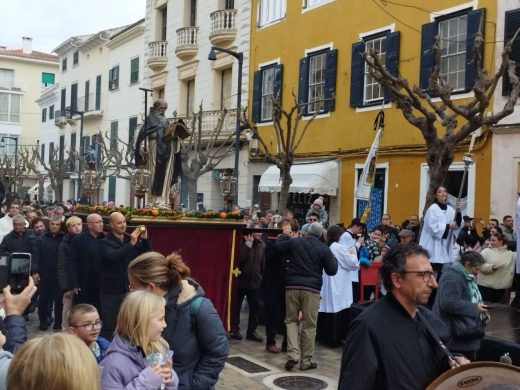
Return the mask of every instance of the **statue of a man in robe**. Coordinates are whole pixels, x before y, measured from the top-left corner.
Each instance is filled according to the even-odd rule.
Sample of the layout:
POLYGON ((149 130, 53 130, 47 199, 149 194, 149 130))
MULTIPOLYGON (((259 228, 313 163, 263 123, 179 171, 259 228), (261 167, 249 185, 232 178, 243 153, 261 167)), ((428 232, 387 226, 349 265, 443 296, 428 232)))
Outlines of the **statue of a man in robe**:
POLYGON ((154 103, 147 117, 146 121, 141 128, 136 141, 135 158, 136 166, 145 166, 150 171, 152 178, 152 183, 148 203, 152 206, 163 208, 169 208, 171 187, 178 182, 178 179, 181 174, 181 163, 180 142, 190 134, 185 124, 182 120, 170 121, 164 116, 169 104, 163 99, 158 99, 154 103))

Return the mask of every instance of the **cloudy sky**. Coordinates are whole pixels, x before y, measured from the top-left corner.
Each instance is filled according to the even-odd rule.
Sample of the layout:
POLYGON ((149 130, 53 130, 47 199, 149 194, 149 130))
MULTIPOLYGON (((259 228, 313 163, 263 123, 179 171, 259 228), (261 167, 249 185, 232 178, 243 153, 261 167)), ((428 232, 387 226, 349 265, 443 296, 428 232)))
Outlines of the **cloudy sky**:
POLYGON ((2 0, 0 19, 1 32, 0 37, 0 46, 6 46, 10 49, 22 48, 22 36, 33 37, 33 50, 50 52, 71 36, 95 33, 101 30, 117 27, 133 23, 144 17, 146 0, 10 0, 2 0))

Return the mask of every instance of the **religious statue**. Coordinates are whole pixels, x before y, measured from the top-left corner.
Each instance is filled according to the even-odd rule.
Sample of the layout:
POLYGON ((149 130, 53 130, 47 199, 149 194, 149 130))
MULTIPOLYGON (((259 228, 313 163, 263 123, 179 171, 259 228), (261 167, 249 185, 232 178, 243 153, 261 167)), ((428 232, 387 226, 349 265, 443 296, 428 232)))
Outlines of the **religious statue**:
POLYGON ((169 104, 163 99, 159 99, 154 102, 145 122, 138 133, 135 149, 135 160, 136 166, 145 166, 150 171, 152 179, 152 184, 148 203, 152 206, 162 208, 170 208, 170 191, 172 186, 178 182, 178 179, 181 174, 181 163, 180 140, 189 137, 190 133, 182 119, 169 120, 164 116, 169 104))

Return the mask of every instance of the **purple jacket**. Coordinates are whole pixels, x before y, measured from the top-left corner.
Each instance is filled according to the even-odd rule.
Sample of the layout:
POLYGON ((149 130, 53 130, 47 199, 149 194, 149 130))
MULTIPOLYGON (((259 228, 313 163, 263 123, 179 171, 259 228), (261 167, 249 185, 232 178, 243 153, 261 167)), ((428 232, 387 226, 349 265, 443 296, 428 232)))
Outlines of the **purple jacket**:
MULTIPOLYGON (((119 390, 123 389, 130 390, 156 390, 160 388, 162 382, 160 377, 149 366, 141 349, 132 345, 116 335, 107 350, 104 360, 100 363, 101 381, 101 390, 119 390)), ((178 378, 176 373, 172 369, 172 381, 164 386, 166 390, 177 390, 178 386, 178 378)), ((171 351, 164 351, 165 354, 171 355, 171 351)))

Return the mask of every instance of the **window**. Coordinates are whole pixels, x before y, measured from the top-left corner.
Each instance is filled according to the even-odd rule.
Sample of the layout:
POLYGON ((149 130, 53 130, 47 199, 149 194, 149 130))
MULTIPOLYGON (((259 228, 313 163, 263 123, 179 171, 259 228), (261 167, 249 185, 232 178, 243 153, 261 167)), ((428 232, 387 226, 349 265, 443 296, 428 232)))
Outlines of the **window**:
MULTIPOLYGON (((516 32, 520 26, 520 8, 508 11, 505 14, 504 42, 503 45, 505 46, 513 37, 516 32)), ((516 74, 520 76, 520 41, 517 37, 512 46, 512 51, 509 59, 516 62, 516 74)), ((505 72, 503 77, 502 84, 502 96, 509 96, 512 89, 512 87, 509 79, 508 72, 505 72)))
POLYGON ((73 54, 73 65, 78 65, 79 61, 79 51, 75 51, 73 54))
POLYGON ((136 57, 130 60, 130 84, 138 83, 139 79, 139 57, 136 57))
POLYGON ((220 74, 221 78, 220 99, 220 110, 226 109, 228 110, 232 108, 233 104, 232 99, 233 96, 232 91, 232 68, 221 70, 220 74))
POLYGON ((66 88, 63 88, 62 90, 61 88, 60 106, 60 111, 62 116, 65 116, 66 100, 66 88))
POLYGON ((225 0, 225 9, 234 9, 234 0, 225 0))
POLYGON ((315 112, 324 113, 329 112, 334 110, 334 101, 336 84, 337 50, 326 49, 310 53, 305 57, 300 60, 298 99, 299 103, 307 103, 305 110, 305 115, 313 114, 315 112))
POLYGON ((111 122, 110 141, 110 151, 117 151, 118 139, 118 121, 113 121, 111 122))
POLYGON ((434 21, 422 26, 421 43, 420 86, 423 90, 428 90, 429 79, 436 65, 439 65, 441 75, 453 89, 454 92, 466 92, 472 90, 475 80, 475 71, 472 59, 473 45, 475 36, 478 31, 481 19, 484 25, 485 9, 465 10, 457 13, 440 16, 434 21), (441 56, 441 64, 436 64, 435 55, 432 49, 437 34, 440 38, 441 56))
POLYGON ((135 137, 135 133, 137 126, 137 117, 130 117, 129 120, 129 136, 128 134, 129 145, 133 145, 135 137))
POLYGON ((110 201, 115 202, 116 192, 116 178, 115 176, 112 176, 108 177, 108 201, 110 201))
POLYGON ((49 120, 50 120, 54 119, 55 115, 55 106, 53 105, 52 104, 49 108, 49 120))
POLYGON ((65 139, 65 135, 61 135, 59 139, 59 150, 58 152, 59 156, 59 160, 60 164, 63 164, 64 158, 65 139))
POLYGON ((44 86, 48 86, 54 84, 55 82, 55 74, 53 73, 42 72, 42 83, 44 86))
POLYGON ((310 8, 317 7, 324 4, 329 3, 334 0, 304 0, 303 3, 303 8, 310 8))
POLYGON ((62 59, 62 72, 65 72, 67 69, 67 58, 63 58, 65 59, 62 59))
POLYGON ((10 93, 4 93, 0 91, 0 122, 7 122, 20 123, 20 107, 21 95, 10 93))
POLYGON ((53 162, 54 156, 53 157, 54 151, 54 142, 50 142, 49 147, 49 156, 48 162, 49 164, 53 162))
POLYGON ((47 118, 47 110, 45 107, 42 111, 42 122, 46 122, 47 118))
POLYGON ((279 64, 264 66, 258 71, 254 73, 253 103, 252 104, 252 117, 255 122, 264 122, 273 120, 273 98, 275 98, 279 101, 281 101, 283 70, 283 65, 279 64))
MULTIPOLYGON (((70 149, 69 156, 74 156, 74 153, 76 149, 76 133, 71 133, 70 138, 70 149)), ((73 157, 69 157, 69 172, 73 172, 76 171, 76 161, 73 157)))
POLYGON ((100 110, 101 106, 101 75, 98 75, 96 78, 96 82, 95 101, 95 110, 100 110))
MULTIPOLYGON (((381 85, 371 76, 369 71, 369 67, 365 61, 364 80, 364 102, 367 103, 375 101, 380 101, 383 97, 383 89, 381 85)), ((386 52, 386 36, 366 41, 366 51, 370 52, 374 50, 378 52, 378 56, 382 63, 385 64, 386 52)))
POLYGON ((70 107, 71 111, 71 115, 75 114, 78 110, 78 84, 76 83, 72 84, 71 85, 71 102, 70 107))
POLYGON ((90 98, 90 82, 88 79, 85 83, 84 102, 84 106, 83 108, 84 112, 88 112, 90 110, 89 106, 90 98))
POLYGON ((189 26, 193 27, 196 26, 197 18, 197 0, 190 0, 190 15, 189 26))
POLYGON ((42 143, 41 148, 41 157, 42 161, 45 161, 45 145, 46 144, 42 143))
POLYGON ((261 27, 281 19, 285 17, 286 9, 286 0, 260 0, 259 4, 258 19, 258 26, 261 27))
POLYGON ((109 89, 110 91, 117 90, 119 87, 119 65, 115 66, 109 70, 109 89))
POLYGON ((167 39, 167 6, 160 11, 161 13, 161 39, 162 41, 166 41, 167 39))
POLYGON ((398 72, 399 51, 400 33, 387 30, 363 37, 361 41, 352 44, 351 74, 350 97, 350 106, 356 108, 374 105, 380 105, 384 100, 385 104, 391 100, 391 94, 385 91, 379 83, 370 75, 368 66, 363 59, 362 54, 373 49, 379 51, 379 56, 388 71, 393 75, 397 76, 398 72))
POLYGON ((14 70, 12 69, 1 69, 0 67, 0 88, 8 89, 12 89, 14 86, 14 70))

